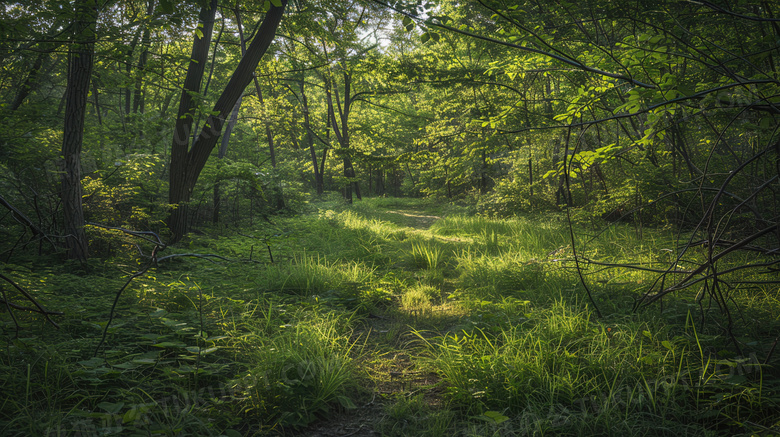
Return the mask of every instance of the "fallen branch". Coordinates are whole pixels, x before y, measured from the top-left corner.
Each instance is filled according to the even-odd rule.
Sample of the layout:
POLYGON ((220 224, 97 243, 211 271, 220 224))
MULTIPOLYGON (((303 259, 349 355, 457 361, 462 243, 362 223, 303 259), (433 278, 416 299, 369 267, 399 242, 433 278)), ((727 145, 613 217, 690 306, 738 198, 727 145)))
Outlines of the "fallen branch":
POLYGON ((49 237, 45 232, 38 227, 28 218, 22 212, 12 205, 7 201, 0 195, 0 204, 9 210, 16 221, 30 229, 34 237, 39 236, 47 241, 56 249, 57 246, 55 244, 49 237))
POLYGON ((209 261, 216 262, 208 258, 211 258, 209 257, 218 258, 229 262, 233 260, 231 260, 222 256, 214 254, 206 254, 186 253, 181 254, 173 254, 158 258, 157 257, 157 262, 172 258, 179 257, 194 257, 206 259, 209 261))
MULTIPOLYGON (((9 283, 36 307, 38 312, 44 316, 48 322, 54 326, 55 328, 59 329, 59 325, 55 322, 48 316, 51 314, 55 314, 60 315, 55 312, 48 311, 34 298, 25 290, 11 279, 0 273, 0 279, 1 279, 9 283)), ((13 305, 3 293, 6 305, 10 307, 13 305)))
POLYGON ((86 222, 86 224, 97 227, 110 230, 117 230, 133 236, 138 237, 159 246, 164 249, 167 245, 163 242, 157 233, 150 231, 135 231, 124 228, 105 225, 100 224, 92 222, 86 222), (154 240, 149 238, 148 236, 153 236, 154 240))
POLYGON ((0 303, 4 304, 8 307, 10 307, 17 310, 52 315, 65 315, 65 312, 47 310, 43 311, 37 308, 29 307, 22 306, 9 301, 3 298, 0 298, 0 303))
POLYGON ((110 311, 109 318, 104 328, 101 339, 95 350, 94 356, 97 356, 107 336, 107 332, 114 317, 116 307, 119 299, 124 290, 129 286, 133 279, 143 275, 152 265, 156 260, 156 256, 157 252, 165 247, 165 246, 156 245, 153 250, 149 262, 141 269, 129 277, 125 283, 117 293, 114 300, 110 311))

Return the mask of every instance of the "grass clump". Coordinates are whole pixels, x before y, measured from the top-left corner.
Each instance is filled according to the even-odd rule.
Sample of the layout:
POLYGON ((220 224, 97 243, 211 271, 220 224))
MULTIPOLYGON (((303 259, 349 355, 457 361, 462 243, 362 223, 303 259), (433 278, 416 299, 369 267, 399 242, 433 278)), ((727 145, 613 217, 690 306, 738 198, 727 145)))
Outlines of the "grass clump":
POLYGON ((385 408, 385 415, 379 423, 377 429, 381 435, 389 437, 401 437, 410 436, 433 437, 448 435, 454 432, 456 413, 447 409, 439 409, 431 407, 421 394, 412 397, 400 396, 385 408))
MULTIPOLYGON (((758 418, 767 405, 758 408, 755 389, 760 390, 760 376, 758 372, 748 376, 754 380, 736 394, 727 384, 745 383, 746 379, 721 367, 711 377, 693 336, 672 337, 662 328, 637 320, 611 324, 597 323, 590 311, 559 300, 550 306, 527 314, 528 320, 493 331, 477 329, 430 338, 418 335, 428 352, 422 364, 442 376, 449 401, 475 416, 488 411, 499 412, 511 420, 513 432, 525 433, 535 429, 557 435, 677 435, 705 435, 712 419, 724 412, 717 399, 726 397, 752 412, 741 411, 741 417, 758 418)), ((740 415, 737 405, 729 405, 729 414, 740 415)))
POLYGON ((303 297, 328 300, 334 304, 339 304, 351 309, 360 308, 364 309, 373 307, 386 296, 381 293, 363 293, 367 290, 377 290, 371 286, 374 282, 374 274, 375 268, 370 268, 359 262, 330 262, 321 257, 307 256, 296 256, 292 262, 284 264, 277 264, 267 267, 260 286, 261 292, 274 292, 281 291, 291 293, 303 297))
POLYGON ((429 314, 431 313, 434 302, 439 300, 441 294, 438 288, 429 285, 419 284, 419 285, 411 287, 404 291, 401 297, 401 308, 405 311, 415 314, 429 314))
POLYGON ((410 254, 412 259, 413 266, 420 269, 435 270, 442 268, 444 265, 444 249, 438 245, 427 242, 412 242, 410 254))
POLYGON ((322 315, 299 312, 269 335, 263 326, 258 327, 263 335, 258 335, 259 344, 253 344, 252 350, 248 351, 251 357, 250 370, 240 383, 246 386, 245 410, 271 428, 276 424, 295 427, 305 426, 325 414, 333 407, 356 408, 352 396, 359 392, 358 375, 351 355, 355 344, 351 338, 350 319, 332 314, 322 315))

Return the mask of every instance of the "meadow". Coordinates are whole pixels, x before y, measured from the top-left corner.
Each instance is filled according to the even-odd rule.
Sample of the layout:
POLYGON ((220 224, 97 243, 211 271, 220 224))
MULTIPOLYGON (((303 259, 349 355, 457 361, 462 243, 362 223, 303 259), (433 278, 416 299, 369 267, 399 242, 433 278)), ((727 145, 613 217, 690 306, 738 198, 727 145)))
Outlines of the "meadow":
MULTIPOLYGON (((4 305, 0 323, 5 343, 0 357, 0 436, 243 436, 262 435, 505 436, 665 436, 776 435, 780 432, 780 376, 775 349, 780 313, 776 286, 748 286, 728 291, 733 312, 726 315, 696 287, 665 296, 662 302, 640 307, 635 303, 657 275, 654 271, 581 263, 582 280, 578 274, 566 216, 550 214, 503 220, 477 216, 463 208, 417 199, 375 198, 349 206, 337 201, 313 203, 303 215, 271 218, 246 228, 205 228, 159 254, 199 254, 162 259, 136 278, 130 278, 148 263, 130 243, 137 243, 148 256, 149 243, 116 231, 100 230, 116 241, 114 256, 82 264, 18 252, 3 267, 3 272, 50 309, 65 313, 54 317, 58 330, 37 313, 14 311, 18 330, 4 305), (729 316, 737 320, 725 330, 729 316)), ((576 224, 574 246, 581 257, 616 265, 651 266, 668 262, 676 236, 670 229, 601 224, 599 228, 576 224)))

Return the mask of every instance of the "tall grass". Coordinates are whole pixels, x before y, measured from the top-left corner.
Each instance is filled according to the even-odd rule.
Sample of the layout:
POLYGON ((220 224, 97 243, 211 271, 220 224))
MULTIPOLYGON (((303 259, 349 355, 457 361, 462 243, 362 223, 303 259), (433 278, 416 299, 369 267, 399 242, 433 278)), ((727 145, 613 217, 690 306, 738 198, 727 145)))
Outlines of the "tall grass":
POLYGON ((418 268, 423 269, 434 270, 442 268, 444 264, 444 249, 439 245, 428 242, 412 242, 410 253, 412 259, 413 265, 418 268))
POLYGON ((569 244, 568 232, 564 223, 551 217, 544 217, 524 219, 495 219, 485 217, 456 215, 441 219, 431 226, 431 231, 438 235, 449 236, 461 236, 470 237, 477 245, 481 252, 487 255, 497 255, 501 253, 512 253, 525 259, 542 258, 552 251, 569 244))
POLYGON ((351 355, 356 344, 351 338, 350 319, 334 314, 319 314, 298 311, 289 317, 279 318, 279 322, 288 321, 270 333, 261 327, 253 347, 248 351, 250 371, 238 384, 247 387, 244 409, 269 427, 277 423, 296 427, 305 426, 323 415, 335 404, 347 408, 355 408, 353 397, 360 392, 358 384, 358 374, 351 355))
POLYGON ((548 301, 558 297, 562 294, 568 294, 576 282, 571 278, 555 270, 558 265, 547 263, 538 262, 534 260, 526 261, 522 255, 514 252, 507 252, 499 256, 487 256, 476 251, 469 250, 464 252, 455 258, 458 276, 453 283, 467 295, 479 298, 488 298, 499 299, 503 296, 515 296, 519 293, 533 296, 536 301, 548 301))
POLYGON ((640 324, 626 324, 605 328, 593 322, 591 313, 558 301, 551 306, 534 314, 529 322, 505 329, 494 336, 479 330, 470 333, 450 334, 431 340, 421 336, 430 356, 427 364, 445 379, 450 400, 477 413, 488 410, 499 411, 508 416, 521 416, 531 408, 544 413, 538 420, 551 420, 550 411, 561 416, 544 425, 551 432, 581 435, 606 434, 622 429, 629 434, 645 432, 646 423, 634 428, 630 421, 638 415, 646 415, 662 426, 668 420, 688 422, 682 407, 690 401, 691 389, 683 380, 692 356, 688 347, 652 335, 646 338, 642 333, 650 328, 640 324))
POLYGON ((263 275, 261 285, 263 291, 282 291, 291 292, 305 296, 310 296, 337 289, 354 288, 354 284, 368 283, 371 279, 375 269, 358 262, 329 262, 324 257, 304 255, 296 255, 290 263, 269 265, 263 275))
MULTIPOLYGON (((375 429, 383 435, 693 435, 772 434, 780 423, 780 380, 772 353, 780 312, 775 288, 745 283, 723 291, 726 298, 745 305, 732 315, 749 326, 736 337, 748 356, 737 356, 717 323, 699 329, 704 314, 720 310, 685 293, 667 297, 659 311, 629 312, 637 294, 654 276, 642 271, 604 271, 585 265, 585 275, 606 317, 597 320, 585 305, 578 278, 571 269, 568 230, 563 222, 549 216, 499 220, 451 214, 427 229, 408 229, 422 216, 434 215, 425 201, 374 199, 348 207, 333 201, 311 217, 275 218, 275 229, 254 231, 254 235, 284 235, 271 238, 274 261, 257 251, 260 242, 235 238, 193 238, 188 251, 227 254, 256 261, 207 264, 201 259, 176 259, 132 283, 136 294, 126 293, 103 356, 93 359, 90 353, 114 291, 121 285, 93 275, 77 276, 63 268, 45 278, 52 288, 39 290, 50 308, 67 310, 59 332, 49 334, 36 313, 22 315, 26 337, 10 339, 1 358, 0 435, 80 435, 74 420, 113 421, 89 434, 236 435, 236 429, 286 434, 327 416, 335 409, 352 412, 369 378, 390 395, 375 429), (222 388, 231 383, 235 396, 200 397, 199 402, 182 409, 165 408, 163 400, 182 399, 204 388, 222 388), (142 409, 144 421, 123 423, 142 409), (185 275, 198 279, 197 293, 185 275)), ((615 226, 595 240, 577 239, 579 253, 615 263, 637 258, 645 264, 670 262, 674 242, 660 231, 645 230, 643 241, 630 226, 615 226)), ((30 275, 23 284, 34 289, 39 280, 30 275)), ((754 262, 746 256, 735 261, 754 262)))

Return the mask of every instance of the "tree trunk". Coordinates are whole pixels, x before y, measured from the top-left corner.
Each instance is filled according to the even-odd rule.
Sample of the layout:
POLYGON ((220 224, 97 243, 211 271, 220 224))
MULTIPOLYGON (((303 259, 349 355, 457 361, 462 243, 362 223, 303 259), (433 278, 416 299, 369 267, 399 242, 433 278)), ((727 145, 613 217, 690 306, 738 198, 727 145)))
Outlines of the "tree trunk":
MULTIPOLYGON (((254 71, 273 40, 282 17, 287 1, 282 0, 282 7, 272 6, 263 21, 254 39, 239 63, 212 111, 214 115, 210 115, 191 149, 187 149, 188 130, 191 129, 191 117, 188 125, 178 126, 183 119, 178 118, 171 156, 171 166, 169 202, 180 206, 172 211, 168 224, 172 232, 172 242, 180 241, 186 231, 187 214, 183 207, 190 199, 196 182, 218 140, 225 121, 246 87, 251 82, 254 71)), ((180 106, 180 114, 187 114, 187 107, 180 106)), ((194 54, 199 41, 197 38, 192 50, 194 54)), ((185 92, 181 95, 184 102, 187 87, 185 80, 185 92)), ((207 54, 209 45, 205 45, 203 52, 207 54)), ((211 3, 216 9, 216 0, 211 3)), ((187 79, 191 79, 189 69, 187 79)), ((191 63, 190 68, 194 68, 191 63)))
MULTIPOLYGON (((144 113, 144 108, 143 83, 143 79, 142 75, 146 67, 149 51, 150 29, 150 25, 146 22, 141 40, 141 51, 136 72, 136 79, 132 107, 133 113, 144 113)), ((154 13, 155 1, 153 0, 148 0, 146 15, 148 18, 154 13)), ((140 132, 140 133, 143 138, 143 132, 140 132)))
POLYGON ((186 232, 187 214, 187 203, 190 199, 190 194, 187 189, 187 175, 189 140, 194 120, 195 106, 191 93, 199 93, 207 60, 217 6, 216 0, 211 0, 209 5, 201 9, 199 16, 199 23, 202 37, 195 36, 186 77, 177 116, 171 152, 171 159, 169 179, 169 203, 173 209, 168 221, 168 225, 172 233, 172 242, 179 241, 186 232))
MULTIPOLYGON (((242 103, 242 98, 239 98, 233 109, 228 123, 225 132, 222 136, 221 144, 218 153, 218 159, 222 160, 225 156, 229 144, 229 140, 233 129, 237 121, 238 114, 242 103)), ((218 176, 214 186, 213 201, 214 207, 212 219, 212 223, 218 223, 219 219, 221 199, 220 187, 221 183, 218 176)))
POLYGON ((352 203, 353 190, 360 201, 361 197, 358 183, 355 179, 355 173, 353 165, 349 155, 350 147, 350 134, 348 121, 350 113, 352 100, 351 91, 351 77, 348 72, 344 72, 344 103, 342 107, 337 89, 333 90, 332 81, 328 79, 326 85, 326 90, 329 116, 333 127, 333 130, 344 154, 343 159, 344 177, 351 181, 347 183, 344 193, 345 199, 348 203, 352 203), (336 108, 337 107, 341 123, 340 127, 336 117, 336 108), (336 107, 334 105, 332 94, 335 91, 336 107))
MULTIPOLYGON (((273 180, 273 196, 276 202, 276 210, 282 210, 285 206, 282 190, 275 171, 274 171, 272 176, 273 180)), ((266 136, 269 147, 269 151, 272 168, 276 170, 277 164, 274 142, 274 136, 269 123, 265 122, 265 128, 266 136)), ((253 75, 253 79, 259 101, 262 107, 264 105, 264 100, 261 88, 257 77, 253 75)))
POLYGON ((132 75, 132 68, 134 53, 142 32, 140 25, 139 26, 130 45, 127 50, 126 56, 127 56, 125 68, 128 84, 124 89, 124 109, 123 111, 125 123, 129 122, 130 118, 132 98, 131 100, 132 90, 129 82, 132 75))
POLYGON ((309 114, 308 101, 305 92, 305 82, 302 77, 299 84, 301 95, 301 100, 303 107, 304 125, 306 132, 306 140, 310 153, 313 167, 315 186, 318 195, 322 195, 324 191, 323 186, 323 180, 321 172, 319 171, 316 152, 314 146, 314 140, 312 135, 309 114))
POLYGON ((44 62, 48 59, 49 55, 53 49, 39 53, 34 62, 29 72, 27 77, 23 83, 19 88, 15 97, 10 106, 10 111, 16 111, 33 90, 38 86, 38 76, 40 71, 43 66, 44 62))
POLYGON ((61 196, 64 213, 64 227, 69 258, 86 261, 89 256, 82 203, 81 168, 80 155, 82 147, 86 108, 93 65, 93 52, 97 14, 97 0, 79 0, 75 6, 76 12, 75 16, 73 41, 68 58, 68 77, 66 91, 66 102, 62 154, 63 158, 61 178, 62 188, 61 196))

